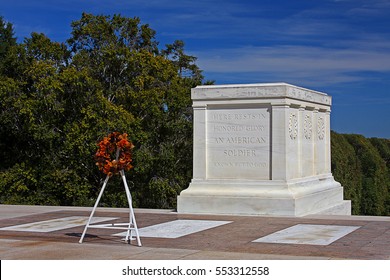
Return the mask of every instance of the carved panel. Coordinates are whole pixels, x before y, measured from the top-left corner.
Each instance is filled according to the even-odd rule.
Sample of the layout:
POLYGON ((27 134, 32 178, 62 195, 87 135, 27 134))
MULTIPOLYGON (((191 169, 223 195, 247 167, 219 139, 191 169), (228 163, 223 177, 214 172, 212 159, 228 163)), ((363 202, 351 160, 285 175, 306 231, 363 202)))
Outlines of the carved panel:
POLYGON ((292 140, 295 140, 297 138, 298 132, 298 118, 296 113, 292 113, 290 114, 289 123, 289 135, 292 140))
POLYGON ((312 137, 312 119, 310 115, 305 115, 304 124, 304 137, 308 140, 310 140, 312 137))
POLYGON ((323 140, 325 136, 325 122, 323 117, 319 117, 318 119, 317 128, 318 139, 321 140, 323 140))

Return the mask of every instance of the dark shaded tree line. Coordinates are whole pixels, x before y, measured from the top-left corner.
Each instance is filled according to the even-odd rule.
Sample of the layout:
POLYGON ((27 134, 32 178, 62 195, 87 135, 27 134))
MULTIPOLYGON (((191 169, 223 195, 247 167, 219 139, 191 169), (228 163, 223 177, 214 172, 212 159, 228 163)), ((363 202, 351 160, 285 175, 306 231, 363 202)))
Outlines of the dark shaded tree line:
POLYGON ((386 216, 390 215, 390 139, 366 138, 362 135, 346 134, 339 134, 332 131, 331 138, 332 163, 331 161, 332 172, 336 180, 340 182, 343 186, 345 199, 352 200, 352 213, 363 215, 381 215, 386 216))
MULTIPOLYGON (((93 156, 97 148, 96 143, 112 131, 127 132, 135 146, 133 156, 134 169, 127 173, 136 207, 171 208, 176 207, 176 197, 190 182, 192 175, 192 115, 190 89, 204 82, 202 72, 196 64, 196 58, 185 53, 183 42, 178 40, 160 49, 155 37, 156 32, 137 18, 128 18, 118 15, 110 16, 82 14, 81 19, 72 23, 71 37, 64 43, 53 42, 43 34, 33 33, 21 43, 16 41, 12 25, 0 17, 0 203, 12 204, 78 205, 92 206, 104 179, 95 164, 93 156)), ((358 135, 345 135, 332 132, 332 171, 334 176, 344 187, 346 199, 352 199, 353 214, 376 215, 390 215, 390 139, 368 139, 358 135)), ((102 199, 102 206, 126 207, 126 199, 119 178, 113 177, 102 199)))

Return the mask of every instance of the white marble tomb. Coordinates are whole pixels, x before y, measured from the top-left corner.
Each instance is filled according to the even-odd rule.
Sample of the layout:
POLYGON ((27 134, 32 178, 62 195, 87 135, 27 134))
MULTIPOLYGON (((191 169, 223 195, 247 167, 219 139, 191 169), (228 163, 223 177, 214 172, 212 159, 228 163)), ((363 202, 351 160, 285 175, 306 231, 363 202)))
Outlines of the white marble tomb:
POLYGON ((310 214, 351 214, 351 202, 343 200, 343 188, 331 175, 330 136, 330 119, 331 97, 327 94, 284 83, 267 84, 219 85, 195 87, 192 91, 194 117, 193 178, 188 188, 179 194, 177 204, 179 213, 229 214, 258 215, 299 216, 310 214))

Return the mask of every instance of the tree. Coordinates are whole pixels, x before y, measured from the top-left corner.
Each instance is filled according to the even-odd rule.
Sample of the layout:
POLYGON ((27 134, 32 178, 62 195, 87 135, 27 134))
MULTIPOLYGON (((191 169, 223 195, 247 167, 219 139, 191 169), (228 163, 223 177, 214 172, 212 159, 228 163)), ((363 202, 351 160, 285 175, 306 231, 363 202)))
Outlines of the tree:
MULTIPOLYGON (((21 44, 17 44, 11 57, 17 66, 20 75, 7 75, 0 83, 1 113, 1 129, 5 136, 0 142, 4 150, 5 163, 0 163, 0 203, 23 203, 77 205, 92 205, 104 177, 94 165, 93 156, 96 150, 96 143, 105 135, 113 131, 127 132, 135 145, 134 154, 135 169, 127 175, 133 186, 134 204, 143 207, 175 207, 176 195, 189 184, 192 168, 192 121, 190 88, 202 82, 200 72, 193 60, 186 67, 190 67, 196 75, 184 75, 177 63, 157 48, 158 44, 154 37, 156 32, 146 24, 141 24, 140 18, 126 18, 119 15, 109 16, 84 14, 81 19, 72 23, 72 36, 66 44, 53 42, 43 34, 34 33, 21 44)), ((109 206, 126 206, 126 200, 120 184, 114 181, 102 200, 102 204, 109 206)), ((184 45, 180 45, 180 55, 186 57, 184 45)))
POLYGON ((15 77, 17 74, 17 58, 18 60, 17 53, 17 42, 16 37, 14 37, 13 25, 11 23, 7 22, 0 15, 0 76, 2 75, 7 76, 11 76, 15 77))
POLYGON ((186 55, 184 51, 184 42, 180 40, 176 40, 173 44, 167 44, 165 50, 162 50, 162 54, 172 61, 178 70, 179 75, 182 77, 187 77, 199 82, 203 81, 203 77, 199 68, 195 63, 197 59, 195 56, 186 55))
POLYGON ((381 157, 384 161, 386 163, 387 171, 387 196, 385 204, 386 210, 386 215, 390 215, 390 139, 389 139, 370 138, 372 139, 369 139, 371 143, 377 150, 381 157))
POLYGON ((14 36, 13 25, 10 23, 5 21, 3 17, 0 16, 0 73, 5 73, 7 69, 7 65, 9 53, 11 48, 16 46, 16 39, 14 36))
POLYGON ((336 133, 332 131, 331 134, 331 169, 336 181, 340 182, 344 189, 344 198, 352 201, 352 214, 357 215, 361 213, 362 191, 362 181, 361 164, 356 155, 354 148, 346 139, 345 135, 336 133))
POLYGON ((158 54, 157 43, 154 37, 156 32, 150 28, 147 24, 140 25, 140 18, 126 18, 116 14, 112 17, 100 15, 97 16, 90 14, 83 13, 81 20, 72 22, 72 37, 67 41, 74 55, 72 63, 77 69, 86 68, 90 71, 91 76, 100 81, 105 89, 104 93, 109 100, 115 102, 116 94, 120 87, 129 83, 133 78, 139 74, 140 68, 135 67, 129 60, 132 56, 141 52, 153 55, 158 54))
POLYGON ((387 197, 389 180, 385 162, 383 161, 378 152, 367 139, 360 135, 347 135, 347 140, 351 143, 355 150, 357 156, 361 163, 362 182, 363 190, 362 196, 361 211, 367 215, 386 215, 386 208, 385 204, 387 197))
POLYGON ((368 139, 360 135, 339 134, 332 132, 332 172, 336 180, 340 181, 344 188, 346 198, 352 200, 352 208, 353 214, 368 215, 389 215, 389 198, 390 180, 389 171, 387 163, 388 147, 389 140, 385 139, 368 139))

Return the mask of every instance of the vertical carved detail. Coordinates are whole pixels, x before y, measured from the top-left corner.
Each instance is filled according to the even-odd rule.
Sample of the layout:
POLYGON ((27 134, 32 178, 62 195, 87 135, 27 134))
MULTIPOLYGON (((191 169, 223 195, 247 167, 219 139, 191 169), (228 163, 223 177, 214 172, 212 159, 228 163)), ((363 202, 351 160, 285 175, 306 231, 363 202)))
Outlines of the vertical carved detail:
POLYGON ((310 140, 312 136, 312 119, 310 115, 305 115, 304 124, 304 135, 307 140, 310 140))
POLYGON ((319 117, 318 119, 317 128, 318 139, 321 140, 323 140, 325 136, 325 122, 323 117, 319 117))
POLYGON ((295 140, 297 138, 298 132, 298 120, 297 115, 296 113, 292 113, 290 114, 289 123, 289 135, 292 140, 295 140))

